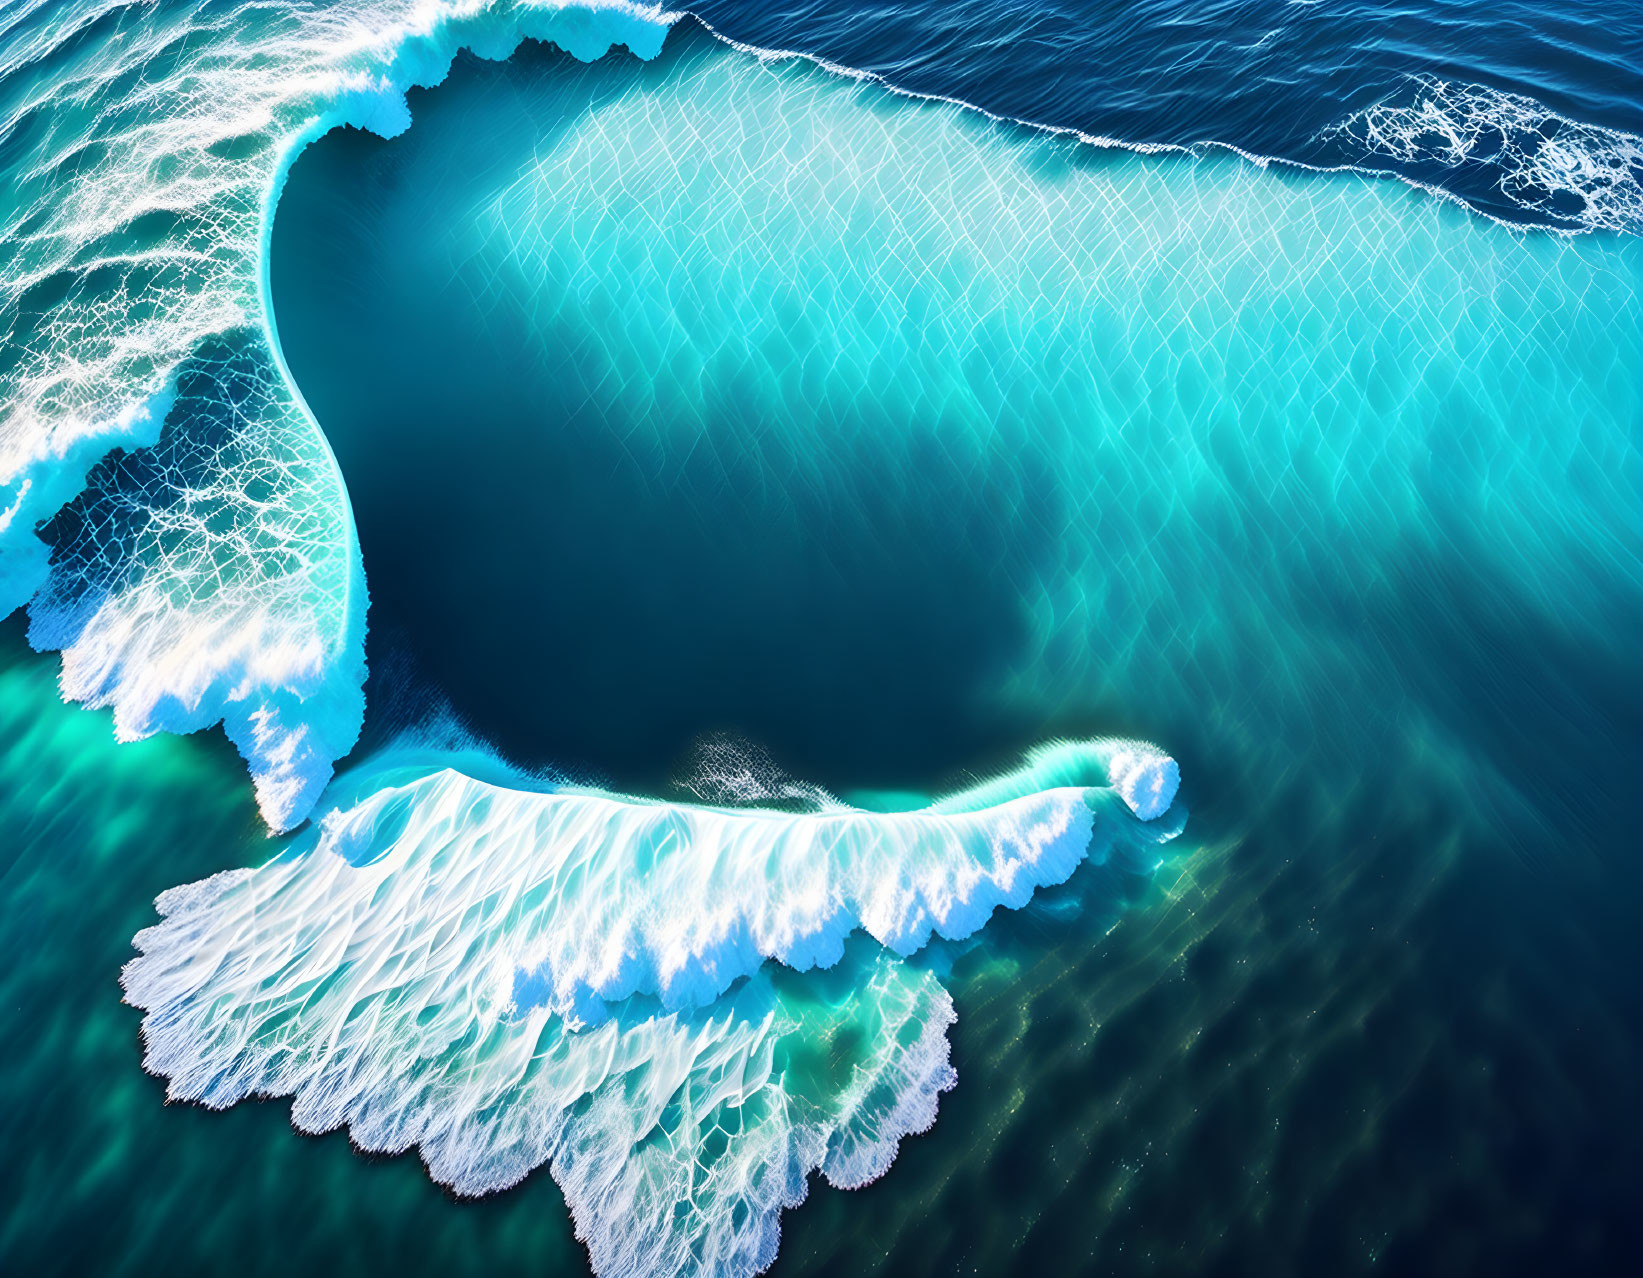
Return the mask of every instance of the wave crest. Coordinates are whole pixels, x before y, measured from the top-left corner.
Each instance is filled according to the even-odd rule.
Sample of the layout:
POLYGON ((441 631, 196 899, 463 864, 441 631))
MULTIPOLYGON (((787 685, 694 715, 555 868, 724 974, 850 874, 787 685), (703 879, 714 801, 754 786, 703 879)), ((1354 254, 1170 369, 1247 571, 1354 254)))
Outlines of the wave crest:
MULTIPOLYGON (((970 809, 879 814, 843 809, 799 814, 641 802, 586 792, 498 785, 446 769, 371 789, 357 803, 330 811, 296 849, 249 876, 237 871, 161 898, 168 922, 138 938, 145 952, 186 955, 204 928, 222 937, 255 936, 264 928, 271 897, 310 918, 396 920, 396 933, 407 937, 447 927, 462 943, 443 950, 438 979, 482 988, 489 1003, 548 1010, 578 1026, 604 1023, 614 1006, 635 996, 654 997, 668 1012, 707 1006, 769 959, 797 970, 835 966, 858 928, 901 956, 916 952, 937 935, 952 941, 972 934, 998 907, 1017 908, 1038 888, 1063 882, 1085 858, 1104 859, 1118 842, 1147 847, 1174 834, 1179 824, 1139 822, 1123 793, 1101 785, 1057 787, 970 809)), ((1080 747, 1102 782, 1116 757, 1126 785, 1141 771, 1142 750, 1160 781, 1144 798, 1147 812, 1177 774, 1167 755, 1132 743, 1093 742, 1080 747)), ((186 961, 174 977, 154 977, 159 961, 134 968, 149 989, 141 1006, 172 1002, 188 985, 186 961)))
POLYGON ((262 296, 268 224, 287 164, 309 139, 344 123, 392 134, 407 125, 406 90, 442 80, 459 48, 504 58, 527 36, 549 40, 588 60, 621 43, 648 57, 659 48, 670 20, 634 6, 348 0, 332 6, 221 14, 197 3, 153 7, 136 23, 113 0, 74 9, 39 0, 7 11, 0 65, 0 163, 9 185, 0 221, 0 613, 31 603, 31 642, 64 651, 64 696, 113 709, 120 737, 195 730, 221 720, 251 768, 264 818, 277 830, 303 820, 360 728, 366 592, 347 494, 327 443, 283 371, 262 296))

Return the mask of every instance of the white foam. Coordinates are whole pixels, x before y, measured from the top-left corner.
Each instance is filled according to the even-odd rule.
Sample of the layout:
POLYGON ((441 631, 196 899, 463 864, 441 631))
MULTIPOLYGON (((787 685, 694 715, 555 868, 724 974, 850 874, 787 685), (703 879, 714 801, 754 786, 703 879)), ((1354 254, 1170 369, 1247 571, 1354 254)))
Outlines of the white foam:
MULTIPOLYGON (((612 1005, 636 995, 654 996, 668 1011, 706 1006, 769 959, 801 970, 838 963, 849 935, 859 929, 898 954, 912 954, 936 935, 952 940, 972 934, 998 907, 1017 908, 1038 888, 1064 881, 1087 855, 1105 856, 1115 838, 1154 840, 1117 807, 1112 791, 1070 785, 1016 797, 980 810, 875 814, 840 808, 799 814, 640 802, 584 792, 539 792, 443 770, 375 789, 324 816, 309 852, 261 870, 256 897, 271 892, 346 916, 392 908, 407 933, 465 916, 480 901, 485 911, 461 925, 465 945, 485 945, 495 957, 485 976, 496 999, 517 988, 574 1023, 600 1024, 612 1005), (464 866, 460 879, 448 875, 452 857, 464 866)), ((1155 751, 1144 767, 1125 758, 1124 785, 1174 767, 1155 751)), ((1148 812, 1160 801, 1155 788, 1140 799, 1148 812)))
POLYGON ((334 808, 283 853, 257 870, 233 870, 166 892, 122 977, 128 1001, 144 1010, 145 1065, 178 1097, 221 1108, 253 1095, 292 1096, 292 1123, 313 1133, 347 1126, 356 1145, 385 1153, 418 1148, 435 1180, 474 1196, 508 1187, 545 1162, 561 1185, 601 1275, 752 1274, 775 1259, 781 1210, 803 1199, 812 1170, 849 1189, 885 1173, 903 1136, 931 1126, 940 1093, 955 1084, 945 1036, 954 1008, 934 976, 896 961, 936 936, 965 937, 999 905, 1022 905, 1037 886, 1063 881, 1085 856, 1172 837, 1179 825, 1137 822, 1115 790, 1082 784, 1012 794, 1046 776, 1088 775, 1116 755, 1151 776, 1167 759, 1137 742, 1064 742, 1038 752, 1024 768, 950 799, 946 808, 882 816, 837 806, 807 814, 691 807, 618 799, 508 773, 502 785, 426 763, 430 752, 407 745, 338 783, 334 808), (797 969, 835 965, 827 993, 766 959, 797 969))
POLYGON ((697 740, 673 784, 703 804, 730 806, 786 806, 808 811, 843 807, 837 798, 821 786, 791 776, 776 763, 765 746, 725 733, 716 733, 697 740))
POLYGON ((1150 821, 1165 815, 1175 798, 1180 784, 1179 768, 1176 761, 1154 748, 1137 742, 1134 747, 1121 749, 1114 753, 1108 765, 1113 786, 1133 813, 1141 820, 1150 821))
POLYGON ((467 1196, 505 1189, 545 1163, 561 1186, 597 1273, 626 1278, 752 1274, 775 1260, 782 1210, 804 1200, 813 1170, 842 1187, 857 1187, 887 1170, 902 1138, 933 1123, 939 1094, 955 1084, 945 1034, 954 1017, 951 1000, 935 979, 878 954, 858 961, 859 998, 840 1008, 759 973, 712 1011, 673 1015, 638 1009, 576 1034, 544 1006, 516 1010, 483 978, 489 957, 483 946, 459 943, 453 917, 429 917, 410 930, 391 909, 332 915, 324 901, 257 881, 260 871, 221 876, 160 898, 166 921, 137 937, 144 952, 123 974, 129 1001, 144 1008, 145 1065, 168 1080, 168 1095, 220 1108, 251 1095, 291 1096, 293 1125, 314 1134, 346 1126, 357 1147, 386 1154, 418 1149, 434 1179, 467 1196), (252 916, 238 912, 247 892, 258 900, 252 916), (844 1053, 848 1069, 817 1068, 844 1053))
POLYGON ((1490 173, 1501 195, 1520 208, 1563 227, 1643 233, 1643 137, 1567 119, 1534 99, 1485 86, 1452 82, 1421 74, 1410 78, 1412 91, 1362 109, 1321 133, 1320 139, 1340 141, 1362 150, 1364 161, 1389 160, 1406 165, 1436 163, 1452 170, 1474 165, 1490 173))

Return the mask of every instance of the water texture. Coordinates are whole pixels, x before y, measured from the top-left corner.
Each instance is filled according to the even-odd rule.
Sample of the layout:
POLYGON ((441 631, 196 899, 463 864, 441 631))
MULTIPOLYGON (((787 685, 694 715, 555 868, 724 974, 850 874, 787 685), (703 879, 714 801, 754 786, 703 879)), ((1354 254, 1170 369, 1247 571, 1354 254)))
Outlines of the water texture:
POLYGON ((0 16, 0 608, 28 607, 0 630, 0 806, 8 1163, 0 1267, 41 1272, 889 1272, 1629 1272, 1642 1249, 1629 1174, 1639 1152, 1636 840, 1629 785, 1643 759, 1643 339, 1638 310, 1643 31, 1615 5, 1436 7, 1414 15, 1362 5, 1145 6, 1125 14, 1000 5, 706 7, 699 17, 502 5, 14 7, 0 16))

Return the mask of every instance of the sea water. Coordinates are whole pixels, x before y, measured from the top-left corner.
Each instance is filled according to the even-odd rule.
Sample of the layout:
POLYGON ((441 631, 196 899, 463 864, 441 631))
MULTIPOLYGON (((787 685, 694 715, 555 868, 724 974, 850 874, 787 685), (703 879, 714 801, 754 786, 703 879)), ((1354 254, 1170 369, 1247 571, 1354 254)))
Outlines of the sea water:
POLYGON ((342 77, 293 90, 316 36, 293 16, 113 12, 71 38, 14 18, 7 581, 35 588, 32 639, 68 648, 66 692, 112 705, 123 735, 225 720, 272 823, 324 821, 269 845, 238 763, 211 738, 114 745, 105 715, 63 705, 12 621, 1 700, 13 1199, 0 1247, 21 1266, 122 1272, 1612 1269, 1636 1252, 1625 1170, 1635 1155, 1638 1006, 1629 782, 1642 756, 1635 58, 1543 58, 1537 36, 1511 76, 1463 9, 1400 60, 1368 11, 1238 11, 1197 59, 1234 88, 1218 115, 1171 78, 1178 17, 1115 33, 1082 14, 708 15, 727 35, 871 63, 907 87, 1084 137, 915 97, 797 58, 762 57, 688 23, 478 17, 402 42, 380 82, 368 68, 396 16, 342 10, 327 44, 342 77), (1438 192, 1198 151, 1097 146, 1220 138, 1250 155, 1395 168, 1438 192), (368 655, 365 737, 324 798, 368 655), (27 201, 91 172, 77 222, 27 201), (1049 49, 1104 53, 1102 74, 1046 76, 1049 49), (330 134, 297 157, 274 205, 273 140, 330 134), (1431 78, 1457 46, 1505 87, 1431 78), (143 138, 204 159, 109 167, 143 138), (125 416, 94 408, 185 359, 125 416), (1235 70, 1290 68, 1262 97, 1235 70))

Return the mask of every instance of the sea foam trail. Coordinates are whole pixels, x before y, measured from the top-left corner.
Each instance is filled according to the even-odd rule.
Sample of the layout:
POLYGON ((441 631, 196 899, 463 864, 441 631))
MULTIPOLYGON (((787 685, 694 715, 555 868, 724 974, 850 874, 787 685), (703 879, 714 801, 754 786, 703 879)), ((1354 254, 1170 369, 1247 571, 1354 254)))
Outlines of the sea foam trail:
MULTIPOLYGON (((562 1189, 596 1273, 627 1278, 754 1274, 775 1260, 782 1210, 803 1201, 813 1170, 840 1188, 857 1188, 887 1171, 903 1136, 925 1130, 935 1121, 938 1095, 955 1084, 946 1035, 955 1013, 940 983, 879 953, 851 962, 851 997, 838 1002, 798 981, 762 971, 712 1010, 673 1015, 633 1008, 595 1028, 574 1033, 545 1006, 515 1008, 467 979, 459 937, 430 949, 438 930, 398 931, 395 921, 366 917, 340 929, 278 897, 269 902, 268 966, 247 966, 248 936, 201 953, 210 977, 192 1000, 157 1005, 143 1023, 147 1066, 170 1079, 169 1094, 222 1107, 251 1095, 292 1096, 292 1122, 314 1134, 346 1126, 357 1147, 382 1154, 418 1149, 433 1178, 466 1196, 500 1191, 545 1163, 562 1189), (307 927, 281 937, 280 924, 307 927)), ((139 940, 162 954, 176 923, 198 926, 201 901, 162 897, 173 918, 139 940)), ((127 968, 128 998, 150 998, 154 960, 144 957, 127 968)), ((457 919, 428 920, 455 934, 457 919)))
POLYGON ((563 1188, 597 1271, 605 1275, 750 1274, 775 1259, 781 1210, 802 1200, 813 1169, 841 1188, 862 1185, 887 1171, 902 1136, 931 1126, 939 1093, 955 1083, 945 1035, 955 1012, 935 977, 894 960, 938 935, 959 938, 977 929, 997 905, 1022 905, 1035 887, 1064 880, 1084 857, 1150 849, 1180 831, 1173 760, 1135 741, 1062 742, 1016 773, 949 800, 947 810, 881 815, 841 809, 799 814, 647 803, 425 770, 423 753, 394 751, 338 785, 338 807, 261 869, 229 871, 160 896, 161 923, 139 934, 122 978, 128 1002, 144 1010, 145 1067, 168 1080, 168 1095, 221 1108, 253 1095, 293 1097, 292 1123, 311 1133, 345 1126, 361 1148, 392 1153, 418 1147, 434 1179, 468 1195, 503 1189, 545 1162, 563 1188), (1160 817, 1142 823, 1120 791, 1089 783, 996 798, 1050 773, 1100 781, 1144 775, 1142 810, 1166 802, 1160 817))

